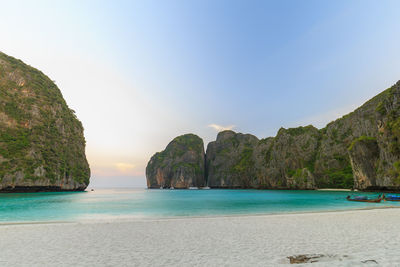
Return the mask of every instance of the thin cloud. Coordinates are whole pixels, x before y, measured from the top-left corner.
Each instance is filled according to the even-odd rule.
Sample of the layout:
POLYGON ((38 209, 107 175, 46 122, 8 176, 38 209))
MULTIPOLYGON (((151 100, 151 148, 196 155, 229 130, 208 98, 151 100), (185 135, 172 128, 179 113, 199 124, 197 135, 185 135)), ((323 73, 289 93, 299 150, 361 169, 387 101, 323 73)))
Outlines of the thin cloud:
POLYGON ((212 128, 218 132, 226 130, 233 130, 235 127, 235 125, 224 126, 216 124, 209 124, 208 127, 212 128))
POLYGON ((126 173, 132 171, 135 167, 135 165, 134 164, 119 162, 121 163, 116 163, 115 166, 121 173, 126 173))

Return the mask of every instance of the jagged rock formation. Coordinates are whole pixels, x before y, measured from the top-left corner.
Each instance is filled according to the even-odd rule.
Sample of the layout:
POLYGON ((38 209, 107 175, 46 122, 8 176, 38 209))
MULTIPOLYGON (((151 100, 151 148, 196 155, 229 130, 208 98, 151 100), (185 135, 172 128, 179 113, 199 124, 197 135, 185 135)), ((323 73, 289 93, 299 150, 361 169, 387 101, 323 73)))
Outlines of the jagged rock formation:
POLYGON ((307 167, 314 161, 319 137, 318 129, 312 126, 307 126, 294 129, 285 129, 281 128, 275 138, 268 138, 260 140, 254 136, 247 134, 245 135, 231 131, 224 131, 219 133, 215 142, 210 142, 207 148, 206 159, 207 180, 210 187, 223 188, 263 188, 298 189, 311 189, 315 188, 315 182, 313 174, 307 167))
POLYGON ((373 131, 365 131, 362 136, 353 140, 349 148, 349 153, 353 169, 355 181, 355 187, 366 190, 384 189, 400 191, 400 81, 393 86, 367 102, 374 109, 368 118, 369 122, 374 125, 373 131))
POLYGON ((202 187, 205 185, 204 164, 205 160, 204 145, 203 140, 197 136, 192 134, 187 134, 175 138, 174 140, 170 142, 164 151, 156 153, 150 160, 146 168, 147 184, 148 188, 171 188, 171 187, 179 189, 193 187, 202 187))
POLYGON ((253 151, 258 142, 258 138, 249 134, 234 133, 233 131, 225 131, 219 133, 215 142, 209 142, 207 149, 206 165, 208 186, 216 188, 246 188, 252 186, 255 175, 255 161, 253 157, 253 151))
POLYGON ((0 192, 53 191, 84 190, 89 183, 90 171, 85 154, 85 142, 82 125, 73 112, 67 105, 60 91, 54 83, 40 71, 25 64, 21 61, 6 55, 0 52, 0 192))
POLYGON ((275 138, 268 138, 260 141, 258 145, 257 155, 259 160, 257 177, 260 182, 258 183, 261 187, 272 188, 307 189, 311 189, 315 188, 315 179, 313 173, 313 165, 317 152, 320 136, 317 128, 310 126, 288 129, 281 128, 275 138))
POLYGON ((332 187, 339 188, 355 188, 363 190, 400 190, 400 81, 394 85, 370 100, 353 112, 328 124, 325 128, 319 130, 312 126, 301 127, 288 129, 281 128, 276 136, 260 140, 253 135, 224 131, 218 134, 216 141, 209 143, 206 151, 205 179, 208 186, 216 188, 264 188, 287 189, 307 189, 332 187))
POLYGON ((302 161, 309 162, 315 153, 315 142, 318 138, 318 130, 311 126, 300 128, 296 131, 281 129, 276 138, 269 138, 261 140, 254 136, 249 134, 236 133, 232 131, 224 131, 219 133, 215 142, 210 142, 207 148, 206 165, 208 186, 216 188, 298 188, 311 189, 315 187, 314 176, 305 167, 302 161))

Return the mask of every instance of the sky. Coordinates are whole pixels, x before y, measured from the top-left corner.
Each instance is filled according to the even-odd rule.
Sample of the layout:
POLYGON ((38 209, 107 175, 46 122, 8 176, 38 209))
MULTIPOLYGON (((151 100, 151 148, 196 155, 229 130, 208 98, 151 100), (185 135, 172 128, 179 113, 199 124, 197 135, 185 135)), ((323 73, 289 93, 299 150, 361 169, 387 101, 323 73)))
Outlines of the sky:
POLYGON ((86 151, 92 174, 90 187, 145 187, 145 166, 154 153, 162 150, 174 137, 187 133, 198 134, 206 143, 215 140, 217 132, 226 129, 253 134, 260 138, 275 136, 278 129, 312 124, 319 128, 353 110, 400 79, 400 1, 339 0, 331 1, 287 1, 225 0, 103 1, 99 0, 19 1, 0 0, 0 51, 20 59, 42 71, 56 82, 69 106, 83 123, 87 144, 86 151))

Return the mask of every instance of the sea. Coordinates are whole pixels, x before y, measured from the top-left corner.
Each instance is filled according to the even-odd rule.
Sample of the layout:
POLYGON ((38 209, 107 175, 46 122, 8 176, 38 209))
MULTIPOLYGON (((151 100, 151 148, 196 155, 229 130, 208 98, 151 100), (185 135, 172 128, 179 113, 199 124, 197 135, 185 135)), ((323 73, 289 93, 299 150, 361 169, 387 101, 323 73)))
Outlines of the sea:
POLYGON ((392 202, 370 203, 350 202, 345 199, 347 195, 367 195, 372 198, 379 195, 376 193, 369 193, 334 191, 270 190, 232 190, 226 189, 194 190, 173 190, 122 188, 105 188, 92 191, 76 192, 13 193, 6 193, 0 194, 0 223, 77 221, 126 218, 139 219, 173 218, 187 216, 221 216, 275 214, 332 211, 388 207, 395 206, 400 208, 400 203, 392 202))

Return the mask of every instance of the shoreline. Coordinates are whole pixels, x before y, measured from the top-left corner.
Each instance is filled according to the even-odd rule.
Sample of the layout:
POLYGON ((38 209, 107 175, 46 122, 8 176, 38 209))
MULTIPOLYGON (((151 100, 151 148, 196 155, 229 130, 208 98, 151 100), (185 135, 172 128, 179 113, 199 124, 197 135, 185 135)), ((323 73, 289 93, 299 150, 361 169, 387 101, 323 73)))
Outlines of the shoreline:
POLYGON ((0 222, 0 227, 7 226, 30 225, 35 225, 80 224, 114 223, 139 222, 156 222, 180 220, 203 219, 237 218, 267 217, 289 216, 316 215, 320 215, 336 213, 346 213, 361 212, 379 210, 395 210, 400 209, 400 206, 385 206, 383 207, 368 207, 349 209, 325 210, 304 211, 273 213, 264 213, 242 214, 230 214, 195 216, 176 216, 154 217, 140 217, 131 215, 110 217, 106 218, 97 218, 81 219, 45 221, 20 221, 0 222))
POLYGON ((335 188, 323 188, 319 189, 316 189, 316 191, 336 191, 351 192, 361 192, 359 191, 355 191, 351 189, 335 188))
POLYGON ((204 217, 188 217, 168 219, 144 220, 94 220, 76 222, 21 224, 9 224, 0 226, 0 233, 2 237, 0 263, 6 266, 127 266, 229 266, 291 266, 288 258, 298 255, 318 255, 316 266, 358 266, 369 261, 374 261, 380 266, 396 266, 400 259, 396 243, 400 238, 399 226, 400 208, 382 207, 377 209, 371 208, 366 209, 310 213, 204 217), (21 239, 23 244, 24 257, 21 257, 21 239), (65 258, 66 253, 75 256, 65 258))

